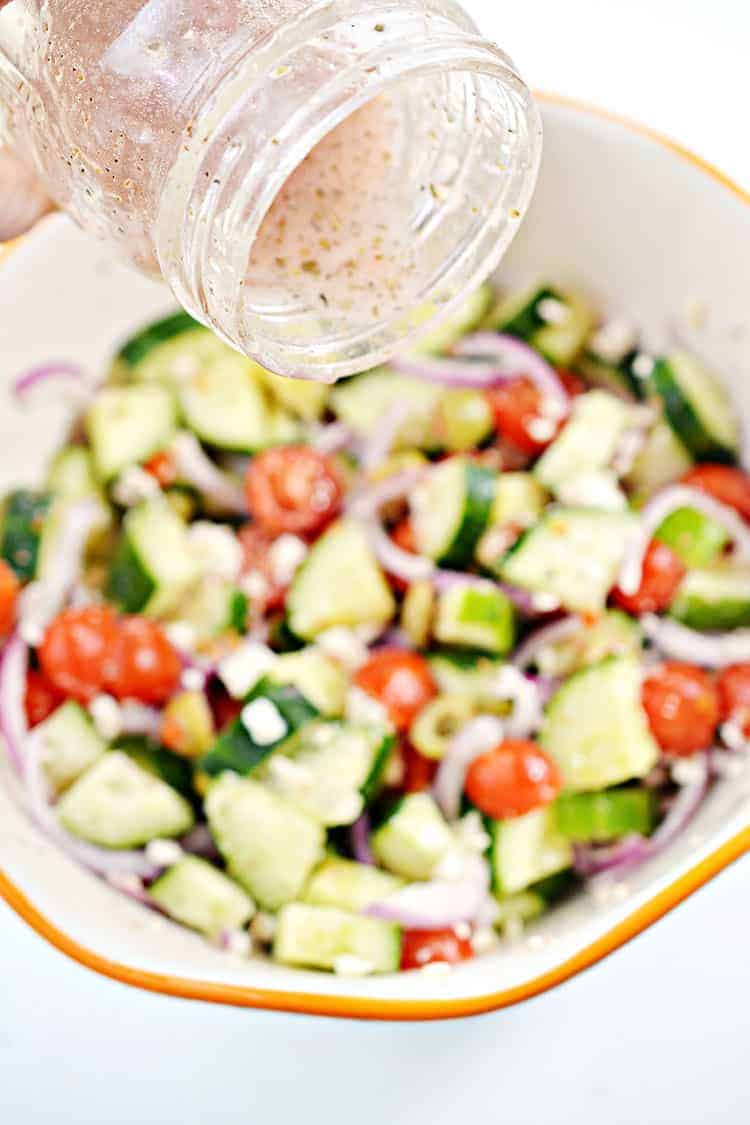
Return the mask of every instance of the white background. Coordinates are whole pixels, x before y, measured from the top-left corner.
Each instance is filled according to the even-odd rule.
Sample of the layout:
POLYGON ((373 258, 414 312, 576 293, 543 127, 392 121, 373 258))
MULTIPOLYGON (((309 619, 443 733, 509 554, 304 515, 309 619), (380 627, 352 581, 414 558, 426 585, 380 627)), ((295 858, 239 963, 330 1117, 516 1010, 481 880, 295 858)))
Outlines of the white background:
MULTIPOLYGON (((227 1009, 140 993, 91 974, 48 947, 0 903, 0 1121, 5 1125, 105 1125, 291 1122, 433 1124, 450 1120, 527 1125, 743 1125, 750 1120, 750 958, 750 863, 745 859, 628 947, 562 988, 514 1009, 481 1018, 433 1025, 358 1024, 227 1009)), ((646 121, 682 140, 750 186, 747 113, 750 90, 750 5, 747 0, 485 0, 465 4, 514 58, 531 85, 588 99, 646 121)))

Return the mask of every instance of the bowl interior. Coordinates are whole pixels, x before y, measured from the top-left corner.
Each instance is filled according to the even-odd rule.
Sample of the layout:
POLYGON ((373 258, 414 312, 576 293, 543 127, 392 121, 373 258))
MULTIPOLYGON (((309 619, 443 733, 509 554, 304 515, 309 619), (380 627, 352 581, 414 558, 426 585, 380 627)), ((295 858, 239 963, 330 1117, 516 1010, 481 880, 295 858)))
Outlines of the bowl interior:
MULTIPOLYGON (((643 327, 645 345, 659 349, 680 340, 711 361, 726 377, 741 416, 750 421, 750 254, 750 205, 724 183, 673 149, 643 133, 590 111, 544 101, 545 151, 540 182, 532 209, 500 273, 500 281, 518 285, 546 277, 589 293, 605 313, 625 312, 643 327), (696 309, 705 323, 696 330, 696 309)), ((328 1011, 354 997, 360 1014, 409 1014, 404 1005, 434 1002, 436 1014, 503 1002, 530 989, 603 939, 620 924, 747 829, 750 819, 750 771, 717 784, 689 830, 666 851, 604 897, 583 893, 532 927, 528 940, 471 962, 441 978, 423 974, 354 980, 233 958, 127 900, 76 866, 39 836, 20 808, 9 766, 2 762, 0 793, 0 866, 7 880, 66 940, 119 967, 116 975, 158 988, 264 1005, 328 1011)), ((102 371, 115 343, 145 321, 173 308, 169 292, 110 261, 106 251, 62 218, 49 218, 0 270, 2 372, 0 430, 4 452, 0 474, 1 488, 35 481, 65 432, 70 408, 54 397, 21 411, 9 392, 15 373, 49 359, 74 359, 95 372, 102 371)))

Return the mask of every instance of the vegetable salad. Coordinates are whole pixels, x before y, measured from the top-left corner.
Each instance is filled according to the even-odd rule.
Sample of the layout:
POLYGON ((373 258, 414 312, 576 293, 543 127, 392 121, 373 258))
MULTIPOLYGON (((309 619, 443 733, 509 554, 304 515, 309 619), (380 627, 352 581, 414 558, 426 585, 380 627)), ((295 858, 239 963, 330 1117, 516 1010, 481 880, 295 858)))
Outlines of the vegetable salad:
POLYGON ((485 285, 417 351, 332 387, 281 378, 231 350, 182 312, 146 327, 123 346, 98 386, 70 366, 27 372, 16 387, 28 403, 47 386, 73 384, 86 406, 40 488, 18 488, 5 497, 0 530, 0 722, 30 814, 46 834, 112 886, 240 956, 266 954, 282 963, 350 974, 386 973, 466 960, 491 948, 583 882, 624 875, 663 849, 696 813, 715 775, 732 767, 750 748, 750 477, 739 466, 738 424, 721 382, 690 354, 650 354, 624 320, 598 323, 587 300, 547 285, 501 298, 485 285))

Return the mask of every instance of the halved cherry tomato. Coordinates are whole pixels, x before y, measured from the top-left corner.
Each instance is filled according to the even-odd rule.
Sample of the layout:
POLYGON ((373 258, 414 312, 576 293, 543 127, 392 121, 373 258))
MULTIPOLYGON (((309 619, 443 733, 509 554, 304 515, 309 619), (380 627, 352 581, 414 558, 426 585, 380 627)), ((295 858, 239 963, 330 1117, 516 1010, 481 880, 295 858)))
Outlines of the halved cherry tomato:
POLYGON ((370 658, 356 673, 354 683, 381 702, 387 710, 392 722, 400 730, 406 730, 418 713, 436 693, 436 686, 426 660, 418 654, 396 648, 384 648, 375 652, 370 658))
POLYGON ((628 613, 635 615, 643 613, 657 613, 667 608, 671 603, 686 572, 683 562, 669 547, 657 540, 651 540, 644 557, 640 587, 634 594, 627 594, 617 587, 612 592, 613 601, 628 613))
POLYGON ((144 470, 154 477, 162 488, 166 488, 174 484, 177 478, 177 471, 172 457, 170 453, 166 451, 159 451, 146 461, 143 466, 144 470))
POLYGON ((473 957, 473 951, 470 940, 465 937, 459 937, 455 930, 448 928, 431 930, 404 930, 402 937, 401 969, 406 970, 420 968, 434 962, 456 963, 473 957))
POLYGON ((163 703, 174 693, 179 684, 182 668, 180 657, 166 636, 161 626, 151 619, 141 616, 130 616, 122 619, 119 625, 106 686, 117 699, 133 698, 145 703, 163 703))
POLYGON ((258 589, 249 593, 251 609, 261 615, 283 607, 288 587, 275 579, 269 553, 275 540, 256 524, 248 523, 239 529, 238 536, 243 553, 243 575, 255 574, 258 580, 258 589))
POLYGON ((406 793, 414 793, 423 791, 429 788, 437 770, 438 760, 428 759, 419 753, 409 742, 405 741, 401 747, 401 753, 404 770, 403 779, 399 788, 406 793))
MULTIPOLYGON (((415 547, 412 524, 409 517, 405 516, 391 529, 390 536, 395 544, 403 550, 414 553, 415 547)), ((400 576, 388 574, 389 581, 394 588, 400 592, 405 592, 410 584, 400 576)))
POLYGON ((52 714, 65 699, 65 695, 57 690, 54 686, 40 670, 29 668, 27 675, 25 697, 25 708, 28 725, 32 728, 42 722, 52 714))
POLYGON ((467 771, 464 789, 468 797, 481 812, 496 819, 506 819, 516 817, 548 804, 556 797, 562 787, 562 781, 556 763, 533 741, 517 740, 505 740, 496 747, 476 757, 467 771))
POLYGON ((746 521, 750 522, 750 476, 740 469, 720 464, 701 464, 688 471, 683 477, 683 483, 707 493, 726 505, 735 509, 746 521))
POLYGON ((713 744, 720 713, 719 692, 711 676, 704 670, 691 664, 667 661, 652 669, 644 681, 642 688, 642 701, 652 733, 664 753, 685 756, 707 749, 713 744))
POLYGON ((0 637, 7 635, 12 629, 15 623, 20 585, 18 578, 15 573, 5 560, 0 560, 0 637))
POLYGON ((486 392, 488 402, 493 413, 496 429, 500 435, 523 452, 532 455, 540 454, 555 438, 565 419, 553 421, 547 419, 541 414, 542 395, 535 383, 525 375, 509 380, 486 392))
POLYGON ((750 738, 750 662, 727 666, 718 674, 717 683, 721 705, 721 715, 723 720, 731 719, 738 722, 746 735, 750 738))
POLYGON ((343 486, 337 469, 328 457, 306 446, 280 446, 257 454, 251 461, 246 474, 245 485, 249 509, 255 521, 271 536, 285 532, 312 535, 322 530, 337 514, 341 505, 343 486))
POLYGON ((64 610, 51 623, 38 650, 40 666, 48 681, 62 694, 85 704, 105 688, 114 673, 113 659, 119 631, 118 621, 114 612, 107 606, 89 605, 84 607, 64 610))

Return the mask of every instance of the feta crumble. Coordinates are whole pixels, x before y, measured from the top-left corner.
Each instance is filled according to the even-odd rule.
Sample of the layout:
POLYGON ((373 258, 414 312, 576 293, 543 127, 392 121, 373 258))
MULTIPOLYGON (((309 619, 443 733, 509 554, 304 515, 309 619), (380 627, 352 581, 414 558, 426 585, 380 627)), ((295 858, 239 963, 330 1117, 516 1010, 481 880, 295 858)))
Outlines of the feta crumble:
POLYGON ((590 507, 610 511, 623 511, 627 506, 627 500, 619 485, 617 477, 612 470, 603 469, 574 474, 561 482, 557 489, 557 497, 564 505, 590 507))
POLYGON ((231 528, 211 521, 197 521, 188 528, 188 536, 191 552, 201 566, 205 573, 234 582, 239 576, 243 563, 243 552, 239 540, 231 528))
POLYGON ((344 626, 334 626, 321 632, 315 640, 318 647, 349 670, 354 671, 364 664, 369 659, 369 651, 366 643, 355 631, 344 626))
POLYGON ((305 542, 298 536, 287 533, 279 536, 270 547, 269 554, 269 562, 274 581, 279 585, 286 586, 291 582, 298 568, 307 556, 308 548, 305 542))
POLYGON ((169 867, 177 863, 184 855, 183 849, 176 841, 168 839, 154 839, 147 844, 145 850, 147 859, 160 867, 169 867))
POLYGON ((344 953, 335 957, 333 961, 333 970, 336 975, 353 977, 362 976, 372 973, 374 968, 373 964, 365 959, 352 954, 344 953))
POLYGON ((122 711, 119 704, 111 695, 101 694, 94 697, 87 706, 96 730, 105 741, 109 742, 113 741, 121 734, 123 727, 122 711))
POLYGON ((560 325, 566 322, 570 316, 570 309, 565 303, 554 297, 546 297, 537 303, 536 307, 536 311, 541 320, 550 325, 560 325))
POLYGON ((632 373, 640 379, 645 379, 650 377, 653 372, 655 365, 655 361, 653 357, 645 353, 639 353, 634 360, 631 366, 632 373))
POLYGON ((256 744, 263 746, 272 744, 283 738, 288 732, 288 724, 274 703, 269 699, 261 697, 250 702, 243 709, 241 713, 241 721, 250 736, 256 744))
POLYGON ((120 473, 113 487, 112 492, 113 497, 117 503, 124 507, 130 508, 145 500, 153 497, 161 492, 159 484, 155 477, 139 466, 130 466, 120 473))
POLYGON ((219 676, 230 695, 234 698, 243 698, 271 668, 277 658, 268 646, 257 641, 246 641, 234 649, 219 662, 217 670, 219 676))
POLYGON ((638 337, 637 330, 634 324, 625 318, 619 317, 605 322, 596 332, 593 336, 590 343, 590 350, 594 355, 611 364, 616 365, 620 363, 628 353, 636 347, 638 337))

